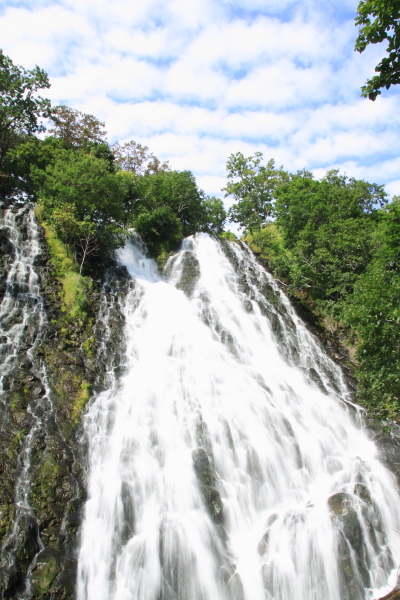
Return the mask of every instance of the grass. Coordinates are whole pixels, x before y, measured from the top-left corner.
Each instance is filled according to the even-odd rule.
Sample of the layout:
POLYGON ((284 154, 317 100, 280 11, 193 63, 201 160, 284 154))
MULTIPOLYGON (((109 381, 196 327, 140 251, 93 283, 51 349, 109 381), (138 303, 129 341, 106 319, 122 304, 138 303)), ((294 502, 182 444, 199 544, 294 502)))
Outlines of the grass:
POLYGON ((84 408, 90 397, 90 385, 87 381, 83 381, 80 386, 80 390, 77 395, 74 401, 72 409, 72 420, 71 418, 73 424, 77 424, 80 420, 81 415, 84 408))
POLYGON ((51 257, 51 263, 53 267, 55 275, 61 283, 63 290, 61 299, 63 304, 62 309, 69 321, 86 317, 86 295, 87 291, 91 286, 91 281, 79 274, 79 269, 74 259, 72 249, 60 240, 51 226, 43 220, 43 208, 40 204, 36 206, 35 214, 38 221, 45 231, 45 235, 51 257))

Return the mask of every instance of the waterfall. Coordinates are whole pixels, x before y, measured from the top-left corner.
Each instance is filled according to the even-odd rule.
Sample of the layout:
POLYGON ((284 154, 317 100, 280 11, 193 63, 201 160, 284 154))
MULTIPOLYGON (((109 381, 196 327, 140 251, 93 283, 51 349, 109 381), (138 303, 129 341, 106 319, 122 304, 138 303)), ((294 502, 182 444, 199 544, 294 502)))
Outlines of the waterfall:
MULTIPOLYGON (((199 234, 184 241, 181 251, 169 260, 162 276, 139 244, 129 243, 117 253, 118 262, 126 267, 132 280, 128 293, 113 300, 112 310, 119 306, 125 322, 121 356, 112 353, 105 365, 110 389, 96 395, 87 413, 84 425, 89 445, 88 497, 81 532, 77 588, 78 600, 322 600, 361 600, 379 596, 400 562, 400 503, 394 478, 378 460, 376 447, 363 430, 361 415, 353 404, 339 367, 329 358, 298 317, 285 296, 247 248, 199 234)), ((113 328, 103 323, 108 336, 113 328)))
POLYGON ((20 598, 29 598, 31 594, 29 579, 30 573, 36 562, 37 555, 44 547, 39 534, 39 524, 29 503, 31 455, 32 445, 38 433, 46 429, 49 419, 52 415, 52 406, 45 367, 35 354, 42 337, 46 317, 39 285, 39 278, 35 270, 36 264, 41 254, 39 242, 39 228, 35 221, 33 206, 28 203, 20 207, 5 209, 3 226, 10 252, 8 275, 0 308, 0 398, 1 430, 8 435, 7 429, 10 416, 9 405, 13 398, 12 389, 18 377, 23 378, 23 384, 29 392, 30 398, 26 405, 17 409, 26 411, 27 416, 19 426, 21 439, 21 450, 19 455, 15 491, 15 501, 16 511, 12 528, 3 543, 1 569, 12 573, 15 569, 14 555, 18 548, 26 542, 28 536, 31 540, 27 555, 28 568, 25 574, 27 578, 21 588, 20 598))

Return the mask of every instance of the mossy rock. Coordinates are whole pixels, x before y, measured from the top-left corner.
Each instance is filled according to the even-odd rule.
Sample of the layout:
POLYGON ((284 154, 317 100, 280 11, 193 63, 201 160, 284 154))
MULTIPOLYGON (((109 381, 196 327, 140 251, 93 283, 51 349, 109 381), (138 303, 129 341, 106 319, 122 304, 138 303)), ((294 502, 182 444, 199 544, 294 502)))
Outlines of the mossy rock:
POLYGON ((15 503, 2 503, 0 506, 0 540, 3 540, 9 532, 14 519, 16 510, 15 509, 15 503))
POLYGON ((37 596, 42 597, 49 591, 54 580, 60 570, 59 564, 60 560, 58 553, 54 552, 52 549, 46 548, 38 555, 35 567, 32 572, 31 582, 37 596))

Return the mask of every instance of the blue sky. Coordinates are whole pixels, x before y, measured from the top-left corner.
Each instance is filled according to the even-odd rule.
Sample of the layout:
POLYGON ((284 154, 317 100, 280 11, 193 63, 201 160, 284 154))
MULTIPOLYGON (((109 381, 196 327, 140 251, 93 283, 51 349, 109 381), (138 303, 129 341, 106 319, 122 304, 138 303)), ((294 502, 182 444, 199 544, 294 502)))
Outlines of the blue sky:
POLYGON ((339 168, 350 176, 386 184, 389 193, 400 194, 400 87, 385 92, 374 103, 360 97, 360 88, 372 74, 385 49, 373 46, 361 55, 353 51, 357 31, 354 22, 358 0, 133 0, 32 0, 15 2, 4 0, 0 12, 0 47, 17 63, 29 68, 37 64, 49 73, 52 85, 47 95, 54 104, 64 104, 95 115, 106 122, 110 142, 134 140, 147 145, 159 158, 169 160, 173 169, 191 169, 206 193, 220 195, 225 182, 225 165, 229 154, 240 151, 248 156, 259 150, 292 172, 305 167, 321 177, 329 168, 339 168))

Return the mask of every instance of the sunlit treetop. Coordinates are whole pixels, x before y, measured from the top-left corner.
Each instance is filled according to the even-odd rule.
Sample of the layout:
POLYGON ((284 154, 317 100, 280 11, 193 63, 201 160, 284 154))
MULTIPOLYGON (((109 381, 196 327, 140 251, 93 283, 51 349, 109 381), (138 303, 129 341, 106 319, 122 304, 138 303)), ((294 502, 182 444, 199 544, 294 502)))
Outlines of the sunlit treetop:
POLYGON ((386 50, 387 54, 375 68, 377 75, 368 80, 362 88, 362 95, 374 101, 381 92, 381 88, 389 89, 392 85, 400 83, 400 0, 361 0, 358 6, 355 22, 360 28, 355 47, 356 51, 363 52, 369 44, 375 44, 387 40, 388 45, 386 50))
POLYGON ((0 50, 0 170, 2 169, 4 157, 12 145, 16 137, 35 133, 43 128, 37 119, 49 116, 50 108, 50 101, 37 95, 38 90, 50 87, 47 74, 37 66, 30 71, 16 64, 0 50))

